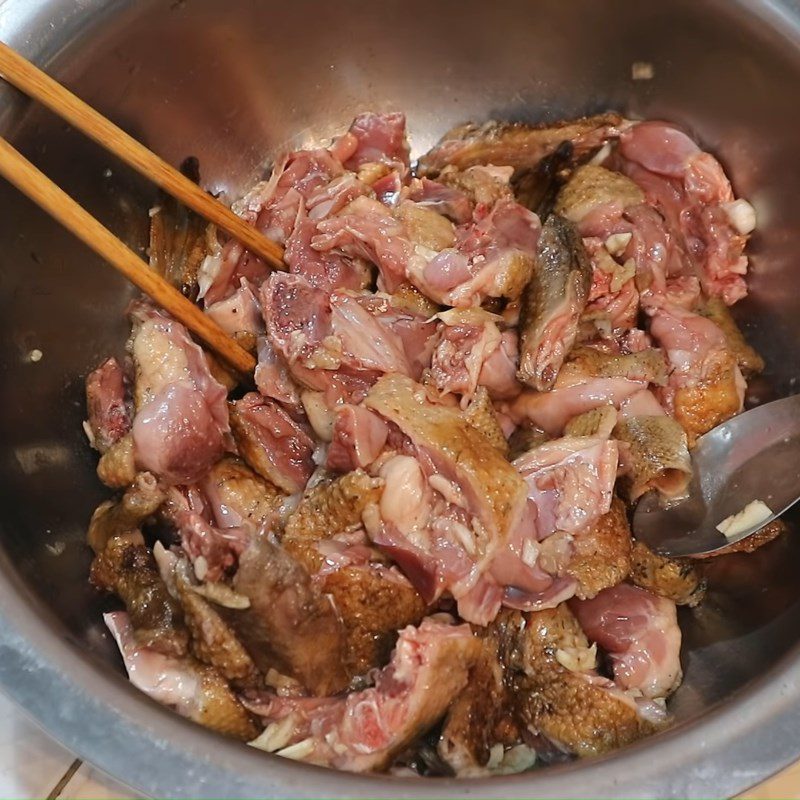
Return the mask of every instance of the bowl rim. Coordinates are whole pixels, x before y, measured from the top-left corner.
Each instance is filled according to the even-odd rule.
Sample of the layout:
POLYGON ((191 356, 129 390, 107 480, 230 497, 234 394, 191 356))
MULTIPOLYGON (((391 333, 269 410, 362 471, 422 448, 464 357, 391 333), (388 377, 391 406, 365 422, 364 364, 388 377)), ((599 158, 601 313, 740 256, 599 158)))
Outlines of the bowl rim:
MULTIPOLYGON (((730 797, 781 770, 800 756, 800 641, 767 672, 698 717, 608 755, 515 776, 474 779, 431 779, 349 774, 295 762, 246 747, 185 720, 146 697, 105 664, 85 652, 46 605, 22 581, 5 553, 0 552, 0 687, 38 725, 72 751, 131 788, 146 795, 180 797, 335 797, 364 798, 380 796, 445 798, 460 795, 494 798, 553 797, 730 797)), ((68 0, 4 0, 0 39, 42 64, 57 55, 54 31, 32 40, 26 33, 38 19, 51 19, 55 10, 71 32, 70 47, 110 11, 135 5, 133 0, 85 0, 80 5, 68 0)), ((800 55, 800 0, 708 0, 710 4, 733 6, 757 21, 800 55)))

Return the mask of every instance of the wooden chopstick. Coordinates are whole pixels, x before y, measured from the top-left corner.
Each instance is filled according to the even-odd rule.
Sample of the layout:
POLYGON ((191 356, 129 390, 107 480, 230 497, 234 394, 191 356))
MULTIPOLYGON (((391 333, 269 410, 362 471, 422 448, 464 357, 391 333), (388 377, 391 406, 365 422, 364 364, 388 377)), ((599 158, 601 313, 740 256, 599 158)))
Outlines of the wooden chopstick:
POLYGON ((145 262, 82 207, 26 159, 5 140, 0 137, 0 174, 73 233, 209 346, 239 372, 246 374, 252 373, 256 365, 254 357, 235 342, 209 317, 196 305, 150 268, 145 262))
POLYGON ((27 95, 37 100, 200 215, 218 226, 240 242, 249 250, 263 259, 273 268, 285 270, 282 247, 263 235, 179 172, 4 43, 0 42, 0 75, 27 95))

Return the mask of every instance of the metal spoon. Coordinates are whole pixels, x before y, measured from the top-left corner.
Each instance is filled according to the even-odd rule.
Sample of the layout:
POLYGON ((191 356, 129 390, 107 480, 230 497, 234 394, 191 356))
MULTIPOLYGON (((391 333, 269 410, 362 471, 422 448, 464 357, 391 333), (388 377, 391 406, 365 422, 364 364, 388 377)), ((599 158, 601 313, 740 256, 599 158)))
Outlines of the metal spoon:
POLYGON ((731 419, 699 438, 692 453, 693 475, 686 499, 665 507, 656 492, 648 493, 638 504, 633 519, 634 535, 658 553, 675 557, 687 557, 707 555, 748 537, 785 512, 800 499, 800 394, 754 408, 731 419), (771 517, 729 538, 718 531, 715 526, 756 499, 764 502, 773 513, 771 517))

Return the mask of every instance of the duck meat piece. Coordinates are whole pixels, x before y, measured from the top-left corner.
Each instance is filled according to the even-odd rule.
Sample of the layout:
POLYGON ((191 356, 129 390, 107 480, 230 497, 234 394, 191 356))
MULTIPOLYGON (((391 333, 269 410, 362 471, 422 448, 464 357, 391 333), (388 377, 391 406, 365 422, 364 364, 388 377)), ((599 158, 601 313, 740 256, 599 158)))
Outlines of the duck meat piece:
POLYGON ((169 593, 166 585, 162 579, 151 551, 145 547, 141 532, 133 531, 112 537, 102 551, 95 556, 91 568, 91 582, 97 587, 117 595, 125 605, 137 644, 168 656, 182 656, 186 654, 189 637, 180 606, 169 593))
POLYGON ((111 356, 88 375, 86 381, 86 400, 88 419, 84 426, 89 434, 91 445, 102 454, 129 432, 131 424, 131 417, 128 405, 124 373, 117 360, 111 356))
MULTIPOLYGON (((372 282, 372 272, 362 256, 333 251, 321 251, 313 246, 319 226, 322 222, 300 214, 290 235, 287 240, 284 258, 291 274, 298 275, 315 287, 327 292, 336 288, 363 289, 372 282)), ((351 198, 363 197, 370 189, 358 181, 356 189, 336 199, 343 202, 351 198)), ((320 204, 311 214, 324 206, 320 204)), ((330 200, 323 205, 328 208, 330 200)))
POLYGON ((257 353, 258 361, 254 373, 254 381, 257 389, 263 396, 276 401, 294 415, 301 407, 300 393, 292 378, 285 362, 275 349, 267 336, 259 336, 257 340, 257 353))
POLYGON ((428 618, 417 627, 410 626, 402 630, 389 665, 377 674, 374 687, 339 698, 313 702, 306 698, 282 698, 271 694, 253 695, 246 700, 247 706, 267 724, 266 733, 252 744, 291 758, 354 772, 380 771, 389 767, 395 757, 441 718, 452 701, 467 683, 469 670, 477 657, 480 646, 467 625, 455 626, 428 618), (283 736, 277 736, 276 723, 282 723, 283 736))
POLYGON ((614 497, 609 510, 589 526, 574 536, 572 555, 564 572, 577 581, 575 596, 581 599, 593 598, 603 590, 614 586, 627 578, 632 571, 634 562, 631 533, 624 505, 618 498, 614 497))
POLYGON ((462 396, 462 404, 468 402, 475 394, 479 387, 485 387, 494 399, 509 399, 520 393, 521 387, 516 379, 517 345, 516 334, 512 331, 501 331, 497 324, 498 318, 480 309, 454 309, 438 316, 444 324, 440 325, 431 361, 430 378, 442 394, 454 393, 462 396))
POLYGON ((612 234, 620 231, 614 230, 626 208, 643 204, 645 200, 644 192, 628 177, 598 165, 586 164, 577 168, 560 191, 555 206, 555 211, 576 225, 582 236, 601 236, 604 241, 612 234))
POLYGON ((225 387, 213 377, 201 348, 192 342, 184 326, 156 312, 145 308, 135 312, 135 329, 130 346, 136 373, 134 392, 136 408, 132 431, 136 462, 140 468, 152 472, 166 483, 191 483, 200 478, 223 454, 229 426, 225 387))
POLYGON ((330 595, 344 626, 347 645, 346 665, 349 675, 363 675, 370 669, 384 664, 393 646, 399 629, 420 622, 427 607, 418 593, 399 571, 384 564, 376 551, 359 541, 348 547, 346 543, 339 549, 337 540, 360 526, 364 510, 379 503, 384 482, 357 469, 331 481, 318 484, 305 495, 287 521, 282 544, 309 572, 325 594, 330 595))
POLYGON ((537 538, 543 539, 558 531, 575 533, 591 524, 610 510, 617 470, 618 452, 616 442, 598 438, 576 437, 558 439, 543 444, 516 459, 513 464, 528 485, 528 501, 535 504, 537 511, 536 518, 537 538))
POLYGON ((166 497, 153 475, 144 472, 136 475, 135 479, 119 500, 104 501, 94 512, 88 527, 87 541, 95 554, 101 553, 112 538, 131 531, 136 531, 160 508, 166 497))
POLYGON ((199 580, 214 582, 220 581, 235 569, 239 555, 246 547, 252 534, 248 527, 218 528, 212 525, 202 514, 187 508, 171 512, 166 515, 174 526, 180 539, 181 546, 191 562, 199 580))
MULTIPOLYGON (((420 624, 428 608, 421 596, 397 569, 379 563, 369 562, 362 565, 346 566, 323 571, 319 578, 321 590, 332 599, 345 630, 346 646, 345 665, 350 676, 366 675, 370 670, 385 665, 397 640, 398 632, 407 626, 420 624)), ((325 556, 327 565, 332 560, 330 556, 325 556)))
POLYGON ((465 496, 465 503, 486 528, 490 535, 502 538, 521 512, 521 499, 524 494, 524 485, 514 469, 491 448, 486 452, 486 438, 466 423, 458 410, 426 401, 424 388, 403 376, 389 375, 381 379, 370 392, 365 401, 365 405, 399 427, 419 451, 423 451, 433 464, 436 471, 458 485, 465 496))
POLYGON ((125 612, 104 613, 104 620, 118 646, 130 679, 134 686, 158 702, 173 709, 181 715, 210 729, 246 741, 250 740, 258 733, 258 728, 250 715, 231 690, 228 684, 215 669, 201 664, 189 656, 178 658, 169 656, 137 643, 129 617, 125 612))
POLYGON ((231 336, 244 333, 257 337, 264 333, 264 324, 260 306, 252 287, 246 279, 242 278, 238 289, 227 298, 207 306, 204 312, 210 317, 227 333, 231 336))
POLYGON ((199 487, 203 494, 216 526, 223 529, 236 528, 249 528, 253 533, 272 520, 285 496, 279 488, 263 478, 251 469, 240 459, 233 456, 226 456, 215 464, 200 483, 199 487))
POLYGON ((389 432, 388 426, 380 417, 361 406, 347 404, 337 410, 333 424, 332 437, 328 450, 325 464, 327 469, 337 472, 349 472, 356 469, 368 467, 383 451, 389 432))
POLYGON ((649 490, 655 489, 666 499, 674 499, 684 494, 691 478, 692 470, 686 433, 676 420, 668 416, 652 394, 646 389, 630 398, 621 405, 619 416, 613 435, 621 443, 620 458, 625 473, 621 478, 621 486, 629 502, 633 503, 649 490), (649 395, 646 409, 641 409, 640 395, 649 395))
POLYGON ((311 241, 311 247, 320 252, 339 251, 352 258, 364 258, 378 267, 381 281, 378 286, 391 294, 406 280, 407 264, 414 255, 414 248, 404 224, 392 214, 390 209, 378 201, 367 197, 360 197, 353 201, 334 217, 322 221, 317 224, 317 233, 311 241))
POLYGON ((671 369, 668 386, 659 392, 659 399, 685 430, 690 448, 699 436, 738 413, 742 410, 745 384, 735 357, 728 347, 724 334, 712 321, 675 305, 662 305, 651 312, 650 332, 666 353, 671 369))
POLYGON ((654 594, 668 599, 677 605, 697 606, 704 598, 706 590, 706 580, 695 560, 687 558, 672 559, 656 553, 639 541, 634 541, 631 552, 631 567, 629 579, 633 584, 654 594))
MULTIPOLYGON (((515 171, 510 167, 488 165, 478 165, 462 170, 451 166, 445 167, 437 177, 436 181, 438 185, 443 185, 450 189, 459 191, 466 196, 473 206, 481 205, 490 207, 502 200, 515 200, 514 194, 510 182, 515 171)), ((423 183, 429 179, 422 178, 423 183)))
POLYGON ((314 469, 313 455, 314 443, 307 433, 278 405, 254 392, 231 404, 230 421, 233 434, 239 453, 254 471, 288 494, 302 491, 314 469))
POLYGON ((556 215, 551 215, 545 224, 538 244, 533 275, 523 294, 520 315, 520 357, 518 378, 539 391, 546 391, 552 388, 565 357, 577 338, 579 318, 587 302, 592 272, 583 243, 571 223, 556 215))
MULTIPOLYGON (((378 503, 383 489, 383 481, 369 475, 360 468, 333 479, 321 482, 306 491, 295 509, 286 521, 283 539, 284 545, 290 549, 298 543, 316 543, 337 534, 360 526, 364 509, 369 505, 378 503)), ((321 556, 319 562, 313 565, 314 570, 318 569, 322 560, 321 556)))
POLYGON ((386 483, 380 506, 380 519, 367 528, 372 539, 397 562, 426 600, 432 600, 447 587, 457 600, 462 618, 484 625, 498 612, 503 590, 485 573, 524 511, 525 486, 520 476, 481 433, 468 424, 459 410, 428 401, 425 388, 400 375, 382 377, 366 397, 365 405, 399 427, 409 439, 416 458, 400 455, 385 463, 380 472, 386 483), (436 495, 442 498, 441 508, 435 509, 436 495))
POLYGON ((608 113, 564 122, 536 125, 490 121, 481 125, 470 123, 454 128, 447 132, 433 149, 419 159, 417 170, 418 174, 434 177, 448 165, 462 170, 475 165, 500 165, 523 169, 535 168, 543 159, 554 152, 565 142, 570 142, 576 159, 601 147, 606 140, 618 137, 626 122, 617 114, 608 113))
POLYGON ((680 661, 681 632, 677 622, 675 602, 630 584, 622 583, 599 593, 594 599, 571 601, 570 606, 586 635, 607 653, 613 670, 615 683, 627 690, 637 690, 648 698, 663 698, 673 692, 680 684, 682 676, 680 661))
POLYGON ((271 667, 294 677, 314 694, 325 695, 343 690, 348 685, 348 676, 344 667, 345 643, 343 627, 329 598, 321 593, 313 583, 307 570, 285 550, 263 536, 254 537, 239 559, 239 566, 232 583, 234 590, 248 598, 251 603, 246 610, 226 609, 223 615, 236 632, 258 668, 265 674, 271 667))
POLYGON ((458 228, 455 251, 443 250, 426 264, 421 275, 409 270, 409 278, 437 302, 462 308, 480 305, 487 298, 518 299, 531 278, 541 227, 539 217, 513 200, 501 199, 488 209, 477 206, 472 223, 458 228))
POLYGON ((495 624, 512 704, 522 726, 532 733, 544 736, 562 750, 584 757, 602 754, 626 745, 654 732, 659 727, 643 715, 638 704, 608 680, 597 675, 594 669, 596 656, 578 622, 565 603, 556 608, 526 613, 503 611, 495 624))
POLYGON ((762 372, 765 366, 763 358, 747 343, 743 335, 726 304, 721 299, 713 297, 705 300, 699 310, 700 315, 708 318, 717 325, 725 337, 728 348, 735 356, 740 370, 746 378, 750 378, 762 372))
POLYGON ((395 112, 386 114, 366 113, 358 115, 352 123, 349 130, 335 145, 335 150, 341 158, 346 169, 354 171, 358 171, 367 164, 383 164, 390 170, 398 171, 403 176, 408 172, 410 150, 406 136, 406 119, 403 113, 395 112))
POLYGON ((672 124, 656 121, 648 121, 633 126, 621 135, 617 158, 620 168, 645 191, 648 201, 657 207, 674 233, 682 238, 684 248, 707 295, 721 298, 729 306, 747 294, 745 279, 749 260, 742 254, 748 238, 756 223, 754 209, 744 200, 735 200, 730 183, 718 161, 672 124))
POLYGON ((462 224, 467 222, 472 218, 473 210, 473 203, 464 191, 453 184, 423 178, 421 179, 413 179, 409 188, 409 198, 419 207, 429 209, 445 217, 455 224, 462 224))

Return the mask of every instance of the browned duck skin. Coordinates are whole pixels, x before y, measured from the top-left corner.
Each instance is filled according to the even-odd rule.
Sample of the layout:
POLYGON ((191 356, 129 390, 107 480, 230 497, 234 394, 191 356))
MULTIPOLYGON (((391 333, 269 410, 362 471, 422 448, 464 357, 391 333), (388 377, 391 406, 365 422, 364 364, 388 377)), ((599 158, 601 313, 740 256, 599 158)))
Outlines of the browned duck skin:
POLYGON ((384 560, 376 550, 367 562, 333 568, 329 565, 320 573, 327 560, 318 544, 361 525, 362 514, 366 508, 379 502, 383 489, 383 480, 368 476, 363 470, 356 470, 330 481, 322 482, 306 493, 286 523, 282 544, 314 577, 322 592, 331 597, 344 627, 346 642, 346 668, 350 676, 362 675, 370 669, 384 665, 396 641, 397 631, 407 625, 419 623, 425 614, 426 606, 420 595, 401 574, 389 569, 384 560))
POLYGON ((598 755, 619 748, 653 732, 657 726, 639 716, 635 703, 617 690, 611 682, 586 672, 569 670, 559 659, 566 661, 564 654, 572 656, 574 661, 589 653, 588 640, 565 604, 553 609, 530 613, 502 612, 497 622, 501 646, 501 654, 507 669, 507 682, 513 694, 513 703, 522 723, 535 733, 540 733, 564 749, 580 756, 598 755))
POLYGON ((308 571, 285 550, 262 535, 254 538, 240 557, 238 570, 233 580, 233 588, 251 602, 247 609, 224 609, 223 616, 231 624, 258 668, 265 674, 271 667, 294 677, 312 692, 319 695, 336 693, 347 686, 349 679, 344 666, 345 652, 344 629, 331 601, 313 584, 308 571))
POLYGON ((125 488, 132 483, 138 471, 136 466, 133 437, 129 432, 116 442, 101 456, 97 468, 97 474, 102 483, 113 489, 125 488))
POLYGON ((518 379, 539 391, 546 391, 552 388, 563 362, 576 340, 579 320, 588 298, 592 275, 591 265, 580 237, 572 224, 559 215, 551 215, 543 227, 537 250, 533 275, 523 293, 520 315, 520 341, 518 379))
POLYGON ((92 564, 90 578, 94 585, 117 595, 125 604, 133 630, 136 643, 165 655, 182 656, 187 652, 189 634, 184 624, 181 607, 170 594, 161 576, 151 551, 145 546, 140 532, 136 531, 115 536, 109 540, 103 551, 96 556, 92 564))
POLYGON ((715 323, 723 332, 729 349, 735 356, 740 369, 745 378, 749 379, 763 371, 765 366, 763 358, 748 344, 733 317, 728 307, 721 298, 713 297, 705 300, 699 311, 703 315, 715 323))
POLYGON ((653 593, 671 600, 678 605, 696 606, 703 600, 706 590, 706 580, 696 562, 691 559, 672 559, 654 552, 641 542, 634 541, 631 554, 631 562, 630 579, 632 583, 653 593))
POLYGON ((450 707, 445 720, 437 749, 440 756, 458 777, 486 774, 493 748, 498 745, 502 747, 515 744, 520 741, 520 732, 511 712, 509 694, 504 682, 504 670, 498 656, 498 645, 492 633, 494 628, 490 627, 481 639, 481 650, 470 672, 469 682, 450 707))
MULTIPOLYGON (((157 205, 150 214, 149 267, 163 277, 190 299, 196 300, 198 292, 197 278, 199 268, 209 249, 206 234, 208 224, 205 219, 174 199, 171 195, 161 192, 157 205)), ((187 159, 180 169, 195 183, 199 182, 199 166, 196 159, 187 159)))
POLYGON ((594 597, 602 590, 614 586, 627 577, 631 568, 631 533, 624 505, 620 499, 615 497, 612 502, 611 509, 588 529, 575 535, 573 542, 573 555, 566 570, 568 575, 576 579, 578 585, 574 596, 582 599, 594 597))
POLYGON ((564 142, 571 143, 576 158, 601 146, 607 139, 617 137, 625 123, 618 114, 608 113, 574 120, 535 126, 526 124, 490 121, 482 125, 471 123, 454 128, 447 132, 433 149, 419 159, 416 171, 422 175, 434 176, 448 165, 463 169, 476 165, 495 165, 510 166, 519 169, 533 168, 544 158, 555 151, 564 142))
POLYGON ((177 586, 186 625, 191 635, 191 651, 198 660, 215 668, 223 678, 241 687, 257 685, 260 681, 259 673, 251 657, 215 605, 202 596, 186 581, 178 579, 177 586))

